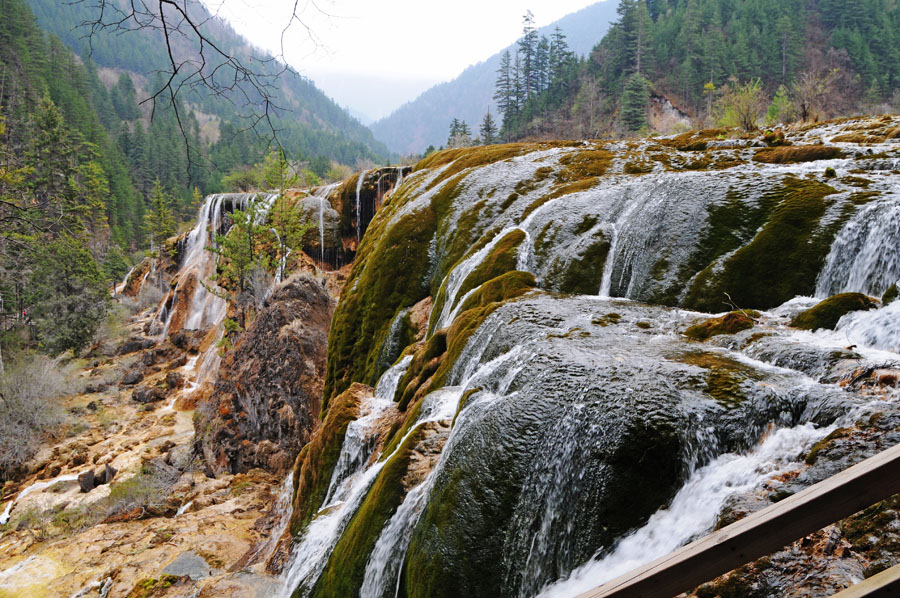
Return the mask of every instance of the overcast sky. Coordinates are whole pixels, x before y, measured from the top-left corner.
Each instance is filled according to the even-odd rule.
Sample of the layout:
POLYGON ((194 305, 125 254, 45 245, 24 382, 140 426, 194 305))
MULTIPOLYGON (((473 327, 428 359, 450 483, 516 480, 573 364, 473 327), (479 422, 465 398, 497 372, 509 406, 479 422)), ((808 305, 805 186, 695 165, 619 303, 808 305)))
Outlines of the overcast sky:
MULTIPOLYGON (((315 40, 301 24, 292 24, 285 41, 285 56, 290 64, 341 104, 370 118, 382 117, 436 83, 453 79, 468 66, 483 60, 515 41, 521 32, 522 17, 528 8, 534 13, 537 27, 543 26, 593 3, 597 0, 372 0, 299 0, 300 15, 315 40)), ((236 30, 256 45, 280 55, 280 40, 295 0, 204 0, 208 7, 230 21, 236 30)))

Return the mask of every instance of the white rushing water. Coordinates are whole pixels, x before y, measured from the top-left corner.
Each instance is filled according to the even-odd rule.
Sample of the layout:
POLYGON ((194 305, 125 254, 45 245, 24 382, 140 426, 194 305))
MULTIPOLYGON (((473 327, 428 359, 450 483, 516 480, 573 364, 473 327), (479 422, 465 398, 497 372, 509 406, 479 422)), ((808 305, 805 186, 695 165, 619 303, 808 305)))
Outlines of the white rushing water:
POLYGON ((19 502, 32 493, 41 491, 50 487, 57 483, 61 482, 76 481, 79 474, 67 474, 48 480, 36 482, 23 490, 12 500, 7 505, 2 515, 0 515, 0 525, 4 525, 9 521, 14 504, 19 502))
MULTIPOLYGON (((400 578, 399 574, 414 528, 429 498, 436 479, 443 467, 445 455, 450 454, 452 446, 465 426, 466 418, 464 412, 453 427, 437 464, 420 484, 409 491, 401 504, 381 532, 367 562, 363 583, 360 590, 360 598, 380 598, 392 587, 396 594, 400 578)), ((520 345, 489 362, 470 369, 465 382, 459 386, 446 387, 429 394, 423 407, 423 412, 428 410, 428 402, 439 407, 431 410, 426 418, 435 421, 452 421, 460 400, 470 388, 477 387, 502 365, 521 356, 523 349, 520 345)), ((514 376, 507 376, 497 391, 505 394, 514 376)), ((488 401, 497 395, 483 391, 481 401, 488 401)))
POLYGON ((838 322, 836 333, 845 335, 851 344, 900 354, 900 299, 887 306, 877 310, 852 312, 846 315, 838 322))
POLYGON ((744 455, 724 454, 695 472, 674 498, 670 506, 655 513, 645 526, 620 541, 609 554, 593 560, 573 571, 569 578, 550 585, 539 594, 540 598, 569 598, 592 589, 665 555, 712 530, 725 501, 732 495, 751 491, 773 476, 798 466, 796 457, 833 430, 836 426, 819 429, 810 423, 793 428, 777 430, 769 434, 755 449, 744 455))
POLYGON ((362 222, 361 217, 361 199, 360 201, 362 187, 368 174, 368 171, 361 173, 360 174, 357 181, 356 192, 356 204, 355 206, 357 227, 356 225, 357 239, 358 244, 361 239, 362 222))
POLYGON ((836 238, 817 282, 816 297, 825 298, 842 292, 859 292, 879 297, 893 284, 900 280, 900 198, 892 197, 863 206, 845 225, 836 238))
POLYGON ((360 417, 348 425, 341 453, 332 475, 326 497, 318 513, 308 525, 302 538, 292 551, 291 558, 283 576, 279 598, 289 598, 297 587, 312 585, 324 568, 337 540, 368 491, 370 486, 386 463, 387 459, 379 460, 367 466, 373 451, 379 416, 393 406, 393 398, 397 384, 408 366, 411 358, 407 358, 395 365, 382 376, 383 384, 379 383, 374 397, 366 398, 360 406, 360 417))

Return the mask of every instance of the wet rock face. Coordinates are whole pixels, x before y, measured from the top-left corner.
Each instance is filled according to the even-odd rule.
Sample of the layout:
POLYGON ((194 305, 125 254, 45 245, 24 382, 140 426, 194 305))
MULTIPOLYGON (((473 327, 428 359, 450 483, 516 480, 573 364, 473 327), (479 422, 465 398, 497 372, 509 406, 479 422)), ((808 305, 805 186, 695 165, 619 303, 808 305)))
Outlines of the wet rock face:
POLYGON ((233 350, 226 355, 212 397, 196 421, 195 428, 202 453, 209 467, 215 472, 244 472, 253 467, 279 472, 287 471, 302 446, 308 442, 317 425, 320 408, 329 323, 334 303, 320 283, 309 277, 299 276, 290 279, 275 291, 262 311, 233 350))
POLYGON ((670 500, 695 463, 702 463, 723 452, 745 449, 756 441, 769 421, 792 425, 792 418, 820 413, 824 422, 833 416, 828 402, 843 401, 840 392, 804 395, 796 390, 798 377, 757 370, 666 332, 684 328, 687 318, 682 312, 581 298, 538 297, 517 301, 498 310, 477 331, 458 360, 447 384, 479 389, 469 396, 454 426, 454 434, 430 499, 413 534, 406 563, 406 590, 409 597, 536 595, 545 584, 563 575, 601 550, 611 548, 618 537, 641 525, 670 500))

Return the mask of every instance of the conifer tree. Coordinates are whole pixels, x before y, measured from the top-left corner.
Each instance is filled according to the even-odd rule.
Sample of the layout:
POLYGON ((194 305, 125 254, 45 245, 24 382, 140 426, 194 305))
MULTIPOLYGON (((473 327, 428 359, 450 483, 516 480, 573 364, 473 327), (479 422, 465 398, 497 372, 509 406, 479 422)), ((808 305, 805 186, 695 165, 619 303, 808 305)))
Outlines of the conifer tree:
POLYGON ((538 92, 537 83, 536 61, 539 41, 537 31, 535 27, 533 14, 529 9, 523 17, 523 34, 518 43, 517 57, 520 61, 521 93, 519 97, 520 102, 524 102, 534 94, 538 92))
POLYGON ((497 128, 491 113, 490 108, 485 115, 479 130, 479 134, 484 145, 491 145, 497 142, 497 128))
POLYGON ((159 179, 156 179, 148 201, 148 210, 145 216, 146 226, 150 243, 151 251, 159 252, 164 242, 175 233, 175 220, 171 204, 171 199, 163 189, 159 179))
POLYGON ((649 101, 649 82, 639 73, 635 72, 626 81, 621 102, 622 124, 627 131, 633 133, 638 132, 646 126, 647 122, 646 118, 649 101))

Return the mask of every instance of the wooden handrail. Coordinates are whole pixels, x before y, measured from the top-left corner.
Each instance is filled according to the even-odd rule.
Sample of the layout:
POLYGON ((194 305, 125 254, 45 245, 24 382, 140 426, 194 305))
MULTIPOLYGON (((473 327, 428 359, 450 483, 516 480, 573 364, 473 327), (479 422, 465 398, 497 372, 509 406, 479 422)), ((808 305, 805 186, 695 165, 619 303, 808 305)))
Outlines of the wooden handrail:
POLYGON ((834 595, 833 598, 884 598, 900 596, 900 564, 882 572, 834 595))
POLYGON ((776 552, 792 542, 900 492, 900 444, 880 453, 800 492, 605 584, 580 595, 579 598, 669 598, 688 591, 756 559, 776 552))

